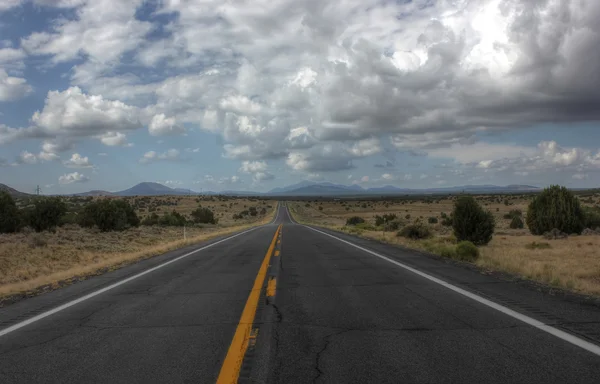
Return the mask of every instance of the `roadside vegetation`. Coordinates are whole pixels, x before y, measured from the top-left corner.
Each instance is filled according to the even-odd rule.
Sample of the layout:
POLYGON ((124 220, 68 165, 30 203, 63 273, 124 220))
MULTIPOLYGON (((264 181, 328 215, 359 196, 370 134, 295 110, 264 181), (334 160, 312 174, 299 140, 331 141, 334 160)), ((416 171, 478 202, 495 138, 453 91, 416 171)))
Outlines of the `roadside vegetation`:
POLYGON ((0 194, 0 307, 3 296, 20 293, 27 295, 46 290, 72 280, 100 273, 148 257, 184 246, 267 222, 272 219, 276 202, 262 199, 236 198, 221 196, 170 196, 148 197, 36 197, 16 200, 3 190, 0 194), (244 211, 249 211, 248 215, 235 216, 244 211))
POLYGON ((538 194, 486 195, 406 196, 368 200, 342 199, 334 200, 313 200, 308 207, 306 201, 290 203, 291 212, 299 222, 318 225, 397 245, 425 251, 456 260, 471 262, 486 270, 503 271, 553 286, 589 294, 600 295, 600 191, 583 191, 575 193, 561 186, 551 186, 538 194))

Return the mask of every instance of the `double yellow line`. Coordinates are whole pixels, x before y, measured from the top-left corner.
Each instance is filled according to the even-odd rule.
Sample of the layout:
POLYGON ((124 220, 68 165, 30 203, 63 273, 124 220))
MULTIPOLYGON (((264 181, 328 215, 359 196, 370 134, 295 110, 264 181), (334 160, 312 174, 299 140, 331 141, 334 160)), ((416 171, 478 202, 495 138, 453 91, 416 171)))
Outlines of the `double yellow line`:
MULTIPOLYGON (((277 229, 263 261, 259 270, 253 286, 248 298, 232 341, 225 359, 222 366, 217 380, 217 384, 226 384, 237 383, 245 354, 251 339, 256 338, 256 333, 251 332, 261 292, 267 273, 271 257, 274 251, 282 225, 280 224, 277 229)), ((275 279, 273 278, 268 281, 267 295, 273 296, 275 291, 275 279)))

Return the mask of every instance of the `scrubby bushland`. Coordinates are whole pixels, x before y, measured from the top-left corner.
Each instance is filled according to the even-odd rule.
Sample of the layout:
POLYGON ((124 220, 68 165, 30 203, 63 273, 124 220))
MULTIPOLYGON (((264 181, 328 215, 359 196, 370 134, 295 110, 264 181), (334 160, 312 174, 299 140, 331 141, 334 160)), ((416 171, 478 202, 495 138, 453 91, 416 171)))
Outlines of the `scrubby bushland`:
POLYGON ((364 219, 358 216, 355 216, 348 218, 346 222, 346 225, 356 225, 362 223, 366 222, 365 221, 364 219))
POLYGON ((512 220, 515 217, 522 217, 522 211, 518 209, 513 209, 508 213, 504 215, 503 216, 504 219, 512 220))
POLYGON ((453 219, 452 222, 454 234, 459 241, 469 241, 476 245, 483 245, 487 244, 491 241, 495 227, 494 217, 489 211, 485 211, 475 200, 472 196, 461 196, 456 201, 452 215, 453 219))
POLYGON ((0 233, 11 233, 16 232, 19 230, 21 223, 21 219, 19 211, 14 200, 10 194, 5 191, 0 191, 0 233))
POLYGON ((140 221, 133 207, 127 202, 123 200, 109 199, 101 199, 86 205, 80 217, 80 226, 89 227, 97 226, 102 232, 113 231, 121 231, 131 227, 135 227, 139 225, 140 221))
POLYGON ((433 236, 431 229, 426 225, 420 222, 416 222, 416 223, 406 226, 397 232, 397 236, 405 237, 416 240, 429 238, 433 236))
POLYGON ((472 242, 468 241, 462 241, 457 244, 456 249, 456 259, 460 260, 465 261, 473 262, 477 260, 479 256, 479 249, 472 242))
POLYGON ((169 213, 165 213, 164 215, 159 218, 158 224, 164 226, 182 226, 186 225, 187 221, 187 220, 184 216, 177 212, 173 210, 173 211, 169 213))
POLYGON ((141 221, 141 225, 146 226, 158 225, 159 223, 159 216, 155 213, 154 212, 141 221))
POLYGON ((590 208, 592 207, 584 207, 585 223, 585 227, 588 228, 593 229, 600 228, 600 207, 595 206, 597 207, 590 208))
POLYGON ((216 224, 216 219, 215 219, 213 211, 207 208, 200 207, 190 213, 195 223, 203 223, 216 224))
POLYGON ((428 219, 428 223, 431 224, 437 224, 438 222, 438 218, 436 217, 429 217, 428 219))
POLYGON ((376 215, 375 218, 375 225, 378 226, 384 225, 385 223, 389 223, 397 218, 396 214, 385 214, 381 216, 380 215, 376 215))
POLYGON ((46 230, 52 230, 60 224, 62 217, 67 213, 67 206, 61 198, 57 197, 39 197, 34 200, 33 204, 33 208, 27 210, 25 214, 25 222, 36 231, 39 232, 46 230))
POLYGON ((533 199, 528 208, 526 220, 528 227, 532 234, 537 235, 541 235, 554 229, 567 233, 581 233, 585 226, 585 215, 579 201, 575 195, 565 187, 554 185, 546 189, 533 199))
POLYGON ((520 229, 524 228, 524 224, 523 221, 520 216, 513 216, 513 217, 509 226, 512 229, 520 229))

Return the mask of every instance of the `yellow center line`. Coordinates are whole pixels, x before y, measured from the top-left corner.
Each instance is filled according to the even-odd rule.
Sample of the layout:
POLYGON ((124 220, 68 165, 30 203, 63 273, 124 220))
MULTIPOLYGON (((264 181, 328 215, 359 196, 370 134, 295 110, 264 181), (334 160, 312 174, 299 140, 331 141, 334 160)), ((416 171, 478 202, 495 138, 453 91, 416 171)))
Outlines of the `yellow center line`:
POLYGON ((283 224, 280 224, 277 229, 267 252, 259 270, 253 286, 243 311, 227 354, 222 366, 217 380, 217 384, 226 384, 237 383, 244 357, 249 344, 249 340, 252 336, 252 327, 261 291, 265 280, 270 259, 273 253, 278 235, 283 224))
POLYGON ((271 276, 268 281, 266 296, 269 297, 273 297, 275 296, 276 288, 276 278, 272 276, 271 276))

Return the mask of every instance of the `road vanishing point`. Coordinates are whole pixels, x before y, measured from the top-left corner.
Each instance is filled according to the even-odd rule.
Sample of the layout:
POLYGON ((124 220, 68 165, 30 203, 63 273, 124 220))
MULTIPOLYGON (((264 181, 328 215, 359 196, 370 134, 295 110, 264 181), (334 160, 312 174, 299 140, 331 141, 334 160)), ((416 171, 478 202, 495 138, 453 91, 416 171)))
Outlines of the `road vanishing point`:
POLYGON ((286 206, 282 202, 272 223, 158 256, 0 309, 0 383, 417 383, 600 383, 600 307, 578 300, 559 297, 532 288, 531 284, 488 276, 470 266, 325 229, 294 223, 286 206))

